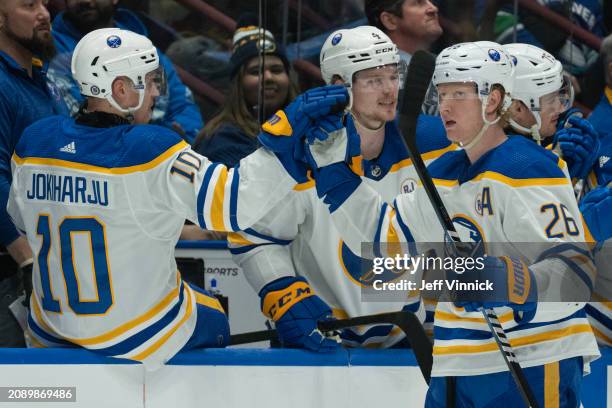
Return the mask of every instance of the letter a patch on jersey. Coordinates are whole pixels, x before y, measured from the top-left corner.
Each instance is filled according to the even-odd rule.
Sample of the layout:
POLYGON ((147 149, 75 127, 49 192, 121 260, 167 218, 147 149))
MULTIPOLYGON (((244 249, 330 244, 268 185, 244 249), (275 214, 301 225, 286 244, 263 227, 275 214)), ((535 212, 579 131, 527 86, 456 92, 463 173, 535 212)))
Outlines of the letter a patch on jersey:
POLYGON ((278 110, 275 115, 263 124, 262 128, 265 132, 269 133, 275 136, 292 136, 293 132, 291 125, 288 120, 285 113, 281 110, 278 110))
POLYGON ((484 187, 481 194, 477 195, 475 203, 475 209, 478 214, 482 216, 486 214, 489 215, 493 215, 493 211, 492 207, 491 198, 490 187, 484 187))

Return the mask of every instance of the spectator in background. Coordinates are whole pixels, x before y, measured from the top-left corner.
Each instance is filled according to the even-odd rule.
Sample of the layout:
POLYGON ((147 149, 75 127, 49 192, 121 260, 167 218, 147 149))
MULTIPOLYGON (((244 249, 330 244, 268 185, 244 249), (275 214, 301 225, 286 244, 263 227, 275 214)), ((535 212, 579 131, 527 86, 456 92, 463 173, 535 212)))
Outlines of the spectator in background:
MULTIPOLYGON (((220 46, 216 41, 202 35, 180 38, 170 44, 166 50, 166 55, 176 64, 202 80, 215 89, 220 90, 227 90, 230 84, 229 75, 229 56, 225 49, 220 46)), ((194 98, 195 102, 199 107, 204 118, 212 118, 217 112, 221 103, 215 98, 194 93, 194 98)))
POLYGON ((32 252, 25 238, 18 233, 6 210, 11 182, 11 157, 23 130, 32 123, 42 118, 56 114, 68 114, 58 90, 46 81, 46 61, 53 56, 55 49, 51 35, 50 16, 43 0, 25 2, 17 0, 2 0, 0 4, 0 245, 6 248, 8 255, 2 249, 0 256, 0 347, 21 347, 25 346, 22 330, 9 311, 8 306, 22 294, 25 285, 31 288, 32 252))
POLYGON ((264 91, 263 116, 267 118, 292 101, 297 94, 297 88, 290 79, 290 66, 284 50, 275 40, 273 35, 268 30, 262 31, 257 26, 257 17, 251 13, 242 15, 238 22, 237 29, 233 38, 233 51, 230 61, 230 71, 231 83, 227 97, 219 113, 209 121, 196 140, 195 150, 212 160, 220 162, 229 167, 236 165, 241 159, 256 150, 260 146, 256 137, 259 131, 258 114, 260 56, 260 45, 264 44, 265 57, 263 87, 264 91))
MULTIPOLYGON (((53 34, 58 52, 58 56, 50 66, 49 76, 64 92, 65 98, 72 115, 77 113, 85 99, 80 93, 78 85, 73 81, 70 70, 70 63, 72 54, 77 43, 85 34, 98 28, 115 27, 126 29, 147 36, 147 31, 144 25, 134 13, 128 10, 116 7, 118 0, 66 0, 66 11, 58 14, 53 22, 53 34)), ((169 59, 158 50, 159 56, 167 78, 168 90, 166 95, 162 95, 157 99, 153 114, 152 123, 164 126, 177 131, 188 143, 192 143, 203 124, 199 108, 194 104, 191 91, 181 82, 169 59)))
MULTIPOLYGON (((494 41, 504 44, 513 42, 515 24, 517 42, 530 44, 544 49, 554 55, 563 65, 564 69, 574 77, 573 82, 578 101, 590 108, 596 104, 599 97, 598 93, 601 86, 601 73, 598 61, 598 52, 571 35, 566 29, 543 18, 539 15, 524 8, 519 8, 517 16, 513 15, 513 6, 498 0, 496 6, 498 10, 494 24, 494 41)), ((599 0, 540 0, 541 4, 575 24, 601 38, 606 35, 606 28, 604 24, 602 5, 599 0)), ((488 25, 485 18, 482 25, 488 25)))
POLYGON ((429 50, 432 44, 442 35, 443 31, 439 23, 438 8, 429 0, 365 0, 365 13, 371 26, 375 26, 387 34, 392 41, 397 45, 400 53, 400 58, 408 64, 412 55, 418 50, 429 50))

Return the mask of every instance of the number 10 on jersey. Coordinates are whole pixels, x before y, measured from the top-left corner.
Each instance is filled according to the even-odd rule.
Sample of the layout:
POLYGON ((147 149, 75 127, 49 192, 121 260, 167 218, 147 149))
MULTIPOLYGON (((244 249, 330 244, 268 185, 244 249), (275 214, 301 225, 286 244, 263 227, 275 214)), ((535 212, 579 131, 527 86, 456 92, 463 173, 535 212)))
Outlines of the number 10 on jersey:
MULTIPOLYGON (((52 225, 51 217, 46 214, 41 214, 38 219, 37 228, 37 235, 43 239, 37 258, 40 274, 42 289, 41 303, 44 310, 58 313, 62 312, 60 300, 54 296, 53 286, 61 282, 52 282, 49 267, 50 252, 54 245, 59 245, 60 263, 54 266, 60 268, 66 290, 68 306, 78 315, 96 315, 105 314, 113 304, 112 286, 107 253, 105 228, 103 224, 94 217, 64 217, 58 226, 59 244, 53 242, 52 225), (73 239, 75 234, 85 234, 89 237, 91 263, 93 270, 93 280, 97 296, 93 299, 83 299, 80 292, 79 274, 75 264, 73 239)), ((52 274, 57 279, 60 274, 52 274)))

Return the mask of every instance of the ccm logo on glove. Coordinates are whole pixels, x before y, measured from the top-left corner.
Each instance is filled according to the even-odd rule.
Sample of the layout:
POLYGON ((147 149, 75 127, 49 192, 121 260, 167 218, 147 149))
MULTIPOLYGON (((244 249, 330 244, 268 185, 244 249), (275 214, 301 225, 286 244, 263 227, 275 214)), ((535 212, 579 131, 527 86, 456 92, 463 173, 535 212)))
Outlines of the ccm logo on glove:
POLYGON ((507 265, 508 271, 508 277, 509 299, 512 303, 523 304, 526 302, 529 293, 530 283, 530 275, 526 265, 518 258, 501 257, 507 265))
POLYGON ((262 311, 265 315, 275 321, 281 318, 289 308, 298 302, 313 295, 311 287, 306 282, 296 282, 284 289, 270 292, 264 298, 262 311))

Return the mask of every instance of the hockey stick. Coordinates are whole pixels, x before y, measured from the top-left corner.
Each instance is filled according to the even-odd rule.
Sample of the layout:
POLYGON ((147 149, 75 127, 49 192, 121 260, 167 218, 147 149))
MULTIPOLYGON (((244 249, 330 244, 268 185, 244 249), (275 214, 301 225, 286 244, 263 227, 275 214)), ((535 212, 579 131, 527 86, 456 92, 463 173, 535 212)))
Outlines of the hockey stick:
MULTIPOLYGON (((403 88, 403 97, 399 114, 399 127, 411 156, 414 167, 440 222, 448 235, 451 239, 450 243, 455 249, 461 241, 441 198, 419 153, 416 141, 416 126, 419 113, 435 68, 435 57, 430 53, 423 51, 417 51, 412 57, 403 88)), ((499 348, 525 403, 532 408, 538 408, 537 401, 503 329, 496 314, 493 309, 483 309, 483 315, 499 348)))
MULTIPOLYGON (((406 311, 395 312, 369 315, 340 320, 332 320, 322 321, 318 323, 319 330, 323 332, 328 332, 361 325, 383 324, 392 324, 400 328, 406 336, 414 352, 417 362, 425 380, 429 384, 433 359, 431 342, 419 320, 412 312, 406 311)), ((277 334, 276 330, 265 330, 261 331, 231 335, 229 344, 234 345, 277 339, 277 334)))

